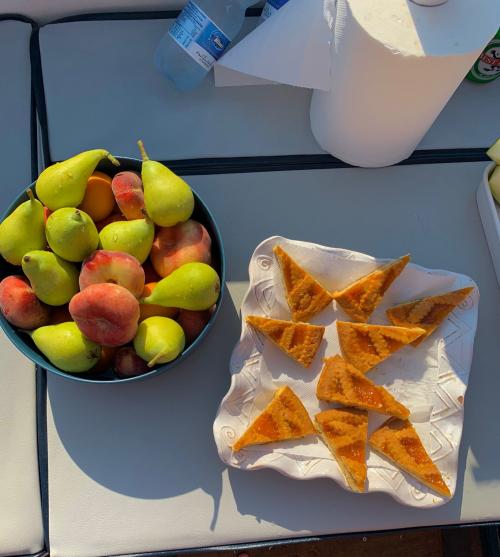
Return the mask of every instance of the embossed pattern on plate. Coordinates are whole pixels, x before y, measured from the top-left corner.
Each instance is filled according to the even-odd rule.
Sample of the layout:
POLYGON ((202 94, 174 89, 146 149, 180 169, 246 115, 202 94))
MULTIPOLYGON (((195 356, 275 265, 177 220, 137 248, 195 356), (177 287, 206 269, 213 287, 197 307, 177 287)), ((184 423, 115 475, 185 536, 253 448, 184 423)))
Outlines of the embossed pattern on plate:
MULTIPOLYGON (((348 490, 342 474, 335 460, 318 437, 251 447, 233 454, 231 446, 268 402, 277 387, 284 384, 291 386, 303 401, 311 416, 330 405, 316 401, 315 388, 322 365, 322 358, 339 352, 335 320, 350 320, 334 303, 311 321, 326 326, 324 345, 308 371, 300 368, 245 323, 245 316, 255 314, 289 319, 278 267, 273 256, 273 247, 279 243, 330 290, 337 289, 385 262, 360 253, 272 236, 256 248, 249 265, 250 285, 242 305, 242 331, 240 340, 233 352, 230 363, 231 387, 221 403, 214 425, 214 435, 220 457, 228 465, 243 469, 272 468, 294 479, 331 478, 348 490)), ((446 271, 426 269, 411 263, 391 287, 369 322, 388 324, 385 313, 386 308, 407 300, 467 286, 476 287, 471 296, 453 312, 434 334, 417 348, 405 347, 370 372, 370 378, 385 387, 411 410, 411 420, 453 494, 456 488, 458 455, 464 416, 463 404, 471 365, 478 310, 479 293, 476 285, 469 277, 446 271)), ((367 492, 386 492, 403 504, 422 508, 438 506, 448 501, 390 463, 368 449, 368 471, 367 492)), ((385 417, 370 413, 369 428, 370 433, 384 421, 385 417)))

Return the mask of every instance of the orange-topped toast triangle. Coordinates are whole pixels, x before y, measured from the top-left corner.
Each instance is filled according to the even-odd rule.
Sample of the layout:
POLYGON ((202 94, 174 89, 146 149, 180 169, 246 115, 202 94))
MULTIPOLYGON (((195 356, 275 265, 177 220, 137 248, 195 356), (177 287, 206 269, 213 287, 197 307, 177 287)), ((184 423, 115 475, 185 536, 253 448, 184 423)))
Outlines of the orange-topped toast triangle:
POLYGON ((391 326, 375 325, 337 321, 337 329, 340 347, 344 358, 361 372, 365 373, 384 360, 405 345, 409 344, 425 333, 424 329, 416 327, 411 328, 391 326))
POLYGON ((394 281, 400 274, 410 260, 410 256, 406 255, 398 259, 376 269, 367 275, 362 277, 342 290, 333 293, 333 298, 352 319, 357 322, 367 322, 370 316, 379 304, 388 289, 394 281))
POLYGON ((287 386, 283 386, 276 391, 272 400, 257 418, 252 422, 248 428, 232 447, 235 452, 250 445, 257 445, 301 438, 316 433, 314 426, 303 404, 293 391, 287 386))
POLYGON ((450 497, 451 493, 444 481, 440 472, 429 456, 412 424, 407 420, 402 420, 391 418, 379 428, 373 432, 369 439, 370 446, 377 452, 436 492, 446 497, 450 497))
POLYGON ((332 300, 332 295, 315 279, 278 245, 274 247, 273 251, 277 259, 281 270, 285 292, 286 299, 294 321, 307 321, 326 307, 332 300))
POLYGON ((340 356, 336 356, 324 359, 324 365, 317 386, 316 394, 318 399, 329 402, 336 402, 344 405, 376 412, 406 419, 410 414, 408 409, 400 403, 383 387, 375 384, 340 356))
POLYGON ((324 441, 337 461, 346 479, 347 483, 352 490, 359 492, 364 492, 367 474, 366 453, 366 447, 368 432, 368 416, 366 411, 349 408, 325 410, 315 416, 316 427, 324 441))
POLYGON ((461 289, 404 303, 390 308, 386 311, 388 319, 395 325, 406 327, 419 327, 425 330, 425 333, 413 341, 412 345, 417 346, 424 340, 433 333, 452 311, 469 296, 474 289, 473 287, 467 287, 461 289))
POLYGON ((262 333, 278 347, 289 356, 306 368, 310 366, 323 338, 325 327, 304 323, 300 323, 250 315, 245 321, 262 333))

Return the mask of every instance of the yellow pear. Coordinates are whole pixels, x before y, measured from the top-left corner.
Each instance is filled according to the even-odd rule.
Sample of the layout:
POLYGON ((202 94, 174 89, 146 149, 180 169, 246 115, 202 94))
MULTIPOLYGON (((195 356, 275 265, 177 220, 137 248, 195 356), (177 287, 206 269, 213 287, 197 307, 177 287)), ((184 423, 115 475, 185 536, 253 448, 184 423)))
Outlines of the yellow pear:
POLYGON ((194 209, 194 198, 192 190, 188 184, 164 165, 156 161, 150 160, 146 152, 142 141, 138 141, 143 161, 141 173, 144 191, 144 200, 147 213, 154 223, 163 227, 170 227, 189 219, 194 209))
POLYGON ((76 207, 80 205, 84 198, 88 180, 101 160, 108 158, 114 165, 119 166, 119 162, 105 149, 95 149, 80 153, 64 161, 54 164, 47 168, 41 173, 36 182, 36 192, 39 199, 52 211, 65 207, 76 207))
POLYGON ((0 225, 0 253, 6 261, 14 265, 20 265, 23 257, 28 251, 44 249, 46 244, 43 208, 42 204, 35 199, 31 190, 27 190, 28 200, 19 205, 0 225))

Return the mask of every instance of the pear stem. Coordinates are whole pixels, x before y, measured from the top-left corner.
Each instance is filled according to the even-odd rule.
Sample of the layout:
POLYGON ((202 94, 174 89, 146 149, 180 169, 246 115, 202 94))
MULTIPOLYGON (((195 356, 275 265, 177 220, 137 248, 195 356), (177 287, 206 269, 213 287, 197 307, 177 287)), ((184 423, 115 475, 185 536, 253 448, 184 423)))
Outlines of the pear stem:
POLYGON ((26 191, 26 195, 27 194, 30 201, 35 201, 35 198, 31 189, 28 188, 26 191))
POLYGON ((154 356, 152 360, 150 360, 147 364, 150 368, 154 366, 160 358, 167 354, 165 353, 167 352, 161 352, 154 356))
POLYGON ((120 165, 119 161, 110 153, 108 151, 106 156, 109 161, 114 165, 116 166, 120 166, 120 165))
POLYGON ((138 140, 138 142, 137 142, 141 155, 143 162, 148 161, 150 160, 148 155, 146 151, 142 140, 138 140))

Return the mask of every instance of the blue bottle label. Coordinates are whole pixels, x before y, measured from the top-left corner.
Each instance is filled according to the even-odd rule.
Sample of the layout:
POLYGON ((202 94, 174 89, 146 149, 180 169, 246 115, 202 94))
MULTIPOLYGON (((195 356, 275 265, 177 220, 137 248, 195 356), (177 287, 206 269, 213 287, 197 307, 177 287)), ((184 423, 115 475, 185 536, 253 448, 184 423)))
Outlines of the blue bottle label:
POLYGON ((267 19, 270 17, 284 5, 290 0, 267 0, 267 1, 263 9, 262 15, 262 19, 267 19))
POLYGON ((213 64, 220 58, 230 44, 230 40, 218 26, 197 6, 195 2, 190 1, 183 10, 169 31, 170 36, 198 63, 208 71, 212 68, 213 64))

